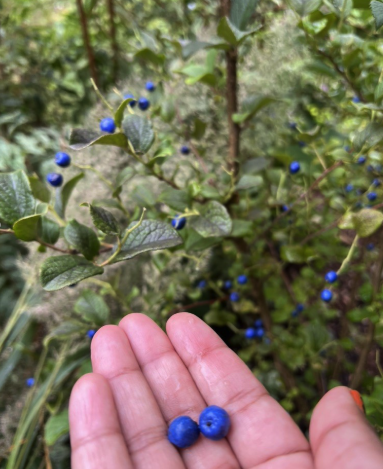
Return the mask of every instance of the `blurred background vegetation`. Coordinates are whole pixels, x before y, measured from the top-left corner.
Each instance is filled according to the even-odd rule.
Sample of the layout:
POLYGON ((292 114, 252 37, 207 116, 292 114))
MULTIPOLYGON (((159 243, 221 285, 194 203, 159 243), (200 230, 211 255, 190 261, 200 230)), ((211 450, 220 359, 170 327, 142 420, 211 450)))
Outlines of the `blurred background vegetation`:
MULTIPOLYGON (((327 306, 318 299, 325 271, 338 269, 351 249, 356 227, 347 223, 339 229, 337 221, 349 210, 357 211, 367 205, 365 193, 382 174, 382 88, 383 43, 367 0, 308 2, 274 0, 256 2, 249 27, 261 27, 239 46, 238 122, 242 125, 240 165, 230 212, 235 221, 231 240, 208 240, 185 235, 185 254, 178 251, 147 254, 112 267, 104 275, 54 293, 45 292, 38 283, 38 268, 45 253, 34 244, 23 244, 10 235, 0 235, 0 330, 5 331, 9 317, 19 318, 8 328, 0 363, 0 466, 9 469, 70 468, 67 404, 72 385, 79 376, 91 370, 87 331, 117 320, 132 311, 143 311, 163 326, 170 315, 185 309, 205 319, 239 355, 307 433, 310 414, 317 401, 329 388, 341 384, 358 388, 363 393, 368 416, 378 432, 383 433, 383 382, 379 370, 379 354, 383 345, 381 269, 383 240, 381 229, 361 239, 337 286, 334 302, 327 306), (276 223, 284 205, 293 204, 326 169, 339 162, 343 163, 312 191, 312 197, 276 223), (252 279, 247 286, 239 288, 241 300, 238 304, 229 303, 222 284, 245 272, 252 279), (270 319, 264 339, 249 343, 243 331, 266 312, 270 319), (287 164, 299 160, 303 172, 294 180, 286 174, 287 164), (90 291, 96 314, 84 314, 83 303, 90 291), (29 390, 24 381, 35 375, 41 385, 29 390), (297 5, 310 3, 312 9, 301 19, 297 5), (355 163, 362 150, 368 160, 363 167, 355 163), (251 251, 241 251, 242 239, 252 246, 251 251), (305 306, 300 315, 292 314, 298 303, 305 306), (196 288, 200 279, 206 279, 206 288, 196 288), (352 193, 344 191, 346 184, 354 185, 352 193), (273 224, 266 236, 263 228, 273 224)), ((115 108, 121 100, 121 94, 148 95, 144 88, 147 79, 158 85, 151 98, 150 114, 166 159, 160 167, 190 194, 213 200, 230 186, 230 177, 221 169, 226 159, 228 143, 225 58, 223 50, 207 49, 193 41, 210 41, 222 15, 219 2, 172 0, 56 0, 0 0, 0 172, 24 169, 29 176, 43 180, 54 169, 53 154, 66 149, 70 127, 97 128, 99 120, 109 114, 93 89, 90 77, 115 108), (178 148, 189 141, 194 157, 178 155, 178 148)), ((173 192, 114 147, 98 146, 72 156, 76 165, 91 166, 119 186, 122 203, 134 220, 145 205, 150 215, 164 218, 184 209, 173 192)), ((79 203, 94 200, 123 218, 108 190, 95 173, 90 171, 74 192, 67 214, 84 223, 89 217, 79 203)), ((65 178, 77 175, 78 166, 68 168, 65 178)), ((375 188, 381 200, 383 191, 375 188)))

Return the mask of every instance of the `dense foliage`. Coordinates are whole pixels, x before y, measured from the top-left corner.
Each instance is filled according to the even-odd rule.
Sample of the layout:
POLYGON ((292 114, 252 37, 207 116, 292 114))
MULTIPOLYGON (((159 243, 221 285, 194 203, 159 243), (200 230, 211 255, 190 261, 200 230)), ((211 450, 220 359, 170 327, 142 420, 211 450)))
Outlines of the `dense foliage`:
POLYGON ((191 311, 213 326, 306 432, 312 408, 327 390, 341 383, 362 391, 368 417, 379 433, 383 434, 383 380, 379 353, 383 344, 382 307, 383 231, 382 72, 382 41, 377 30, 383 23, 383 2, 359 0, 301 0, 279 1, 236 0, 217 2, 146 1, 121 3, 78 0, 78 11, 65 3, 54 6, 42 0, 8 9, 1 34, 0 135, 0 250, 7 246, 0 260, 1 316, 4 326, 0 335, 2 411, 3 467, 15 469, 45 467, 69 467, 67 402, 74 380, 91 369, 88 346, 95 330, 135 310, 149 315, 161 326, 177 311, 191 311), (49 18, 40 24, 39 6, 49 18), (14 267, 18 250, 25 257, 14 267), (84 37, 84 16, 88 33, 84 37))

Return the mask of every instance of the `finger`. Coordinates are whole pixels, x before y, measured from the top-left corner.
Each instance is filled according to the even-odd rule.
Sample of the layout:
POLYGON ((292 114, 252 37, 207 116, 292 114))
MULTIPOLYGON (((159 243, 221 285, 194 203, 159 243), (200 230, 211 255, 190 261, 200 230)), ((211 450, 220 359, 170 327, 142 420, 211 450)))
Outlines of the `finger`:
POLYGON ((328 392, 321 400, 314 410, 310 426, 310 436, 311 444, 317 469, 335 468, 340 469, 381 469, 383 465, 383 446, 351 395, 350 389, 345 387, 337 387, 328 392))
POLYGON ((108 383, 102 376, 93 373, 85 375, 79 379, 73 388, 70 399, 69 411, 72 469, 111 469, 132 469, 133 465, 122 435, 114 402, 112 393, 108 383))
MULTIPOLYGON (((130 314, 120 322, 120 326, 126 333, 141 369, 150 386, 164 417, 168 424, 178 416, 186 415, 197 421, 202 410, 206 407, 206 403, 202 397, 187 369, 164 332, 147 316, 140 314, 130 314)), ((200 437, 196 444, 189 448, 181 451, 185 463, 188 468, 211 469, 226 467, 232 469, 238 468, 239 465, 227 441, 214 442, 200 437)))
POLYGON ((92 341, 91 352, 93 369, 104 376, 109 382, 112 390, 124 437, 135 468, 140 469, 179 469, 185 467, 178 452, 167 440, 167 426, 148 384, 142 373, 136 360, 127 337, 123 330, 117 326, 104 326, 97 332, 92 341))
POLYGON ((308 443, 291 418, 276 401, 269 396, 265 389, 235 353, 228 348, 212 329, 194 315, 186 313, 180 313, 172 317, 167 324, 168 335, 174 347, 187 367, 206 402, 210 405, 214 404, 223 407, 230 415, 232 427, 228 435, 229 442, 243 469, 259 467, 270 469, 278 467, 290 467, 289 461, 302 469, 312 469, 313 465, 308 443))

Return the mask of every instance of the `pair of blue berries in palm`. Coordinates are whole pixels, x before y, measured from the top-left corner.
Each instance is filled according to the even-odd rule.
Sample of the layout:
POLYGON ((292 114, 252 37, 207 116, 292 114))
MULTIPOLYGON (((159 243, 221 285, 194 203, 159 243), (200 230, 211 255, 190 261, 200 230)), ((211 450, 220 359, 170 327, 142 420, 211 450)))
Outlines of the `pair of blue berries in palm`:
POLYGON ((261 319, 259 319, 254 322, 254 327, 249 327, 251 328, 246 329, 245 334, 246 339, 250 339, 261 338, 264 336, 264 332, 263 323, 261 319))
POLYGON ((181 416, 175 419, 170 425, 168 431, 168 439, 171 443, 179 448, 186 448, 192 446, 197 440, 201 432, 206 438, 214 441, 218 441, 226 437, 230 428, 230 418, 227 412, 220 407, 212 405, 203 410, 200 415, 198 424, 189 417, 187 416, 181 416))

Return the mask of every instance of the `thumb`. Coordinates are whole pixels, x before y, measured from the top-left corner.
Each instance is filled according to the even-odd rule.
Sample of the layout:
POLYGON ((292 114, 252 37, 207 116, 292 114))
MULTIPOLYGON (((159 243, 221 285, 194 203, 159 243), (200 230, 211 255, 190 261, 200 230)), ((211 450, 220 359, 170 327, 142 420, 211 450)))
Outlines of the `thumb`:
POLYGON ((326 469, 330 468, 343 469, 383 469, 383 446, 379 439, 365 417, 360 394, 345 387, 337 387, 328 392, 321 400, 313 411, 310 427, 310 440, 316 469, 326 469))

